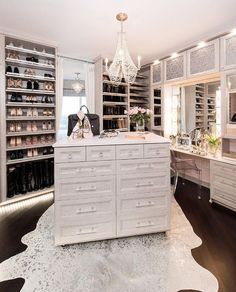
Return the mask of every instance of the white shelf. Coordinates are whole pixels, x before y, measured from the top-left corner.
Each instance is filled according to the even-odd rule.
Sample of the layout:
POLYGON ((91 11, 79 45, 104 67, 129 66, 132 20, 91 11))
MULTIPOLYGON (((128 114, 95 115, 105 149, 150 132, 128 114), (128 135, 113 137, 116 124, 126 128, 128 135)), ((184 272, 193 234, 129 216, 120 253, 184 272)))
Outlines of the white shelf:
POLYGON ((6 136, 9 137, 22 136, 26 136, 43 135, 54 134, 57 132, 54 130, 44 130, 40 131, 29 131, 13 132, 8 132, 6 136))
POLYGON ((148 101, 142 100, 138 100, 130 99, 130 103, 138 103, 136 104, 140 103, 138 104, 144 104, 148 103, 148 101))
POLYGON ((21 163, 33 161, 46 159, 53 158, 54 156, 54 154, 50 154, 48 155, 41 155, 30 157, 28 157, 21 159, 7 160, 7 163, 5 164, 9 165, 21 163))
POLYGON ((20 93, 33 94, 48 95, 55 95, 55 92, 42 90, 36 90, 21 88, 8 88, 7 87, 6 92, 16 92, 20 93))
POLYGON ((127 115, 103 115, 103 119, 107 119, 118 118, 127 118, 127 115))
POLYGON ((38 69, 47 70, 55 70, 55 67, 56 66, 47 64, 32 62, 24 60, 10 58, 6 58, 6 63, 12 64, 17 66, 18 65, 22 66, 27 67, 38 69))
POLYGON ((27 102, 29 103, 23 102, 9 102, 5 105, 8 107, 28 107, 26 108, 30 107, 31 109, 31 107, 48 108, 54 108, 56 107, 55 104, 49 103, 31 103, 27 102))
POLYGON ((9 145, 6 150, 8 151, 21 150, 27 149, 38 148, 50 147, 51 146, 55 143, 55 141, 51 143, 39 144, 35 144, 25 145, 10 147, 9 145))
POLYGON ((130 96, 133 97, 138 97, 147 98, 149 97, 142 94, 134 93, 130 93, 130 96))
POLYGON ((103 97, 104 95, 111 96, 116 96, 127 97, 128 95, 129 94, 118 93, 104 92, 103 93, 103 97))
POLYGON ((8 50, 17 52, 21 52, 27 54, 36 55, 34 56, 39 56, 47 58, 55 59, 55 55, 53 54, 48 53, 44 52, 42 52, 35 50, 28 49, 20 47, 13 46, 7 45, 4 47, 8 50))
POLYGON ((43 195, 50 193, 54 191, 54 187, 52 186, 53 187, 43 188, 45 189, 29 192, 25 194, 21 194, 15 195, 15 196, 11 198, 6 198, 8 199, 4 202, 0 204, 0 206, 2 206, 13 203, 20 201, 21 201, 35 197, 43 195))
POLYGON ((20 74, 16 73, 11 73, 10 72, 6 73, 6 75, 7 77, 18 78, 30 80, 49 81, 54 82, 55 82, 55 78, 53 77, 54 78, 47 77, 36 75, 27 75, 19 73, 20 74))
POLYGON ((103 105, 118 105, 116 106, 122 105, 126 105, 127 107, 128 103, 126 102, 115 102, 107 101, 103 101, 103 105))
POLYGON ((142 87, 134 86, 130 86, 130 90, 142 91, 146 91, 146 89, 142 87))
POLYGON ((54 120, 57 118, 53 117, 43 116, 35 117, 19 116, 15 116, 13 117, 9 117, 5 120, 10 121, 34 121, 49 120, 54 120))
MULTIPOLYGON (((104 85, 105 84, 109 84, 114 85, 116 86, 115 82, 108 80, 103 80, 104 85)), ((121 84, 120 82, 118 86, 128 86, 128 84, 124 82, 121 82, 121 84)))

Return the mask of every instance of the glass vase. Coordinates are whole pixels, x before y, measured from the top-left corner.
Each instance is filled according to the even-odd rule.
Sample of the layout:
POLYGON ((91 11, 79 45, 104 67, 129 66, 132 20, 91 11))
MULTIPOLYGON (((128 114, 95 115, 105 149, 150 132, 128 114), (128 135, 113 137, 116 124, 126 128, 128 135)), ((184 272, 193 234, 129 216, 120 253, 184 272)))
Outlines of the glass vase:
POLYGON ((214 157, 215 157, 219 148, 219 145, 216 145, 208 144, 208 152, 214 157))
POLYGON ((136 123, 136 132, 144 132, 145 130, 145 122, 142 118, 140 121, 139 119, 136 123))

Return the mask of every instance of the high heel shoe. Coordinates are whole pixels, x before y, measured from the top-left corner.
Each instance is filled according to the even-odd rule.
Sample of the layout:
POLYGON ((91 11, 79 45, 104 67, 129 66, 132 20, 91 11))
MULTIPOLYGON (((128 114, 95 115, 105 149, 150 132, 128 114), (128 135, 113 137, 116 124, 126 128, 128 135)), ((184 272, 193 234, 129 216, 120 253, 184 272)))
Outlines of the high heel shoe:
POLYGON ((16 116, 17 114, 17 112, 15 108, 12 108, 10 111, 10 116, 16 116))
POLYGON ((16 132, 20 132, 22 129, 21 125, 22 124, 18 123, 16 125, 16 132))
POLYGON ((22 144, 22 138, 21 137, 17 137, 16 140, 16 144, 15 142, 16 146, 21 146, 22 144))
POLYGON ((32 108, 28 108, 27 111, 27 117, 32 117, 33 115, 33 109, 32 108))
POLYGON ((15 80, 12 78, 8 78, 7 81, 7 87, 10 88, 14 88, 15 86, 15 80))
POLYGON ((32 111, 32 116, 34 117, 38 117, 38 112, 36 108, 35 107, 32 111))
POLYGON ((38 130, 37 127, 37 126, 36 122, 33 122, 32 125, 32 131, 34 132, 38 130))
MULTIPOLYGON (((31 137, 27 137, 25 141, 26 145, 31 145, 32 143, 32 138, 31 137)), ((30 128, 31 130, 31 127, 30 128)))
POLYGON ((35 90, 39 90, 39 85, 38 81, 34 81, 33 86, 34 91, 35 90))
POLYGON ((27 126, 26 128, 27 132, 31 132, 32 130, 32 125, 30 121, 29 123, 28 121, 27 126))
POLYGON ((23 100, 22 95, 19 93, 17 93, 16 96, 16 102, 22 102, 23 100))
POLYGON ((33 150, 33 156, 38 156, 38 150, 39 149, 35 148, 33 150))
POLYGON ((43 122, 42 125, 42 130, 47 130, 47 127, 46 122, 43 122))
POLYGON ((27 152, 27 157, 32 157, 33 155, 33 149, 28 149, 27 152))
POLYGON ((15 87, 18 88, 22 88, 22 80, 20 79, 16 79, 15 82, 15 87))
POLYGON ((51 122, 48 122, 47 124, 47 128, 48 130, 52 130, 52 126, 51 122))
POLYGON ((10 123, 9 131, 11 132, 15 132, 16 130, 15 124, 13 122, 11 125, 10 123))
POLYGON ((16 145, 16 138, 15 137, 11 137, 10 140, 9 144, 11 148, 12 147, 15 147, 16 145))
POLYGON ((27 82, 27 89, 32 89, 32 83, 29 79, 27 82))
POLYGON ((17 97, 16 93, 12 93, 10 100, 12 102, 16 102, 16 95, 17 97))
POLYGON ((33 145, 38 144, 38 140, 37 136, 33 136, 32 140, 32 144, 35 144, 33 145))
POLYGON ((16 111, 16 115, 18 116, 22 116, 23 114, 22 109, 21 108, 17 108, 16 111))

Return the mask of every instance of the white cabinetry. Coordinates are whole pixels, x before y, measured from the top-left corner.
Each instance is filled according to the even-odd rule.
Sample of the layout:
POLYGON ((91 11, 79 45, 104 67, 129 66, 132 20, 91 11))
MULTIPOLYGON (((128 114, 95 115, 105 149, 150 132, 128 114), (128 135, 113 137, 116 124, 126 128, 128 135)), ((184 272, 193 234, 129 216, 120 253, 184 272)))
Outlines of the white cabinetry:
POLYGON ((170 225, 170 182, 169 167, 170 163, 169 144, 168 140, 150 133, 154 143, 136 142, 128 140, 121 144, 119 139, 111 145, 110 141, 93 138, 94 142, 89 145, 83 145, 83 141, 79 141, 76 146, 72 144, 64 145, 59 142, 55 144, 55 224, 56 228, 55 235, 55 241, 56 245, 90 241, 163 231, 168 230, 170 225), (158 143, 158 139, 164 141, 158 143))
POLYGON ((217 38, 216 40, 209 42, 201 47, 202 46, 198 46, 191 49, 187 51, 187 77, 190 78, 201 75, 206 74, 210 74, 214 73, 219 72, 219 41, 217 38))
POLYGON ((231 68, 236 68, 236 35, 230 34, 227 35, 221 38, 221 68, 224 70, 233 69, 231 68))
POLYGON ((161 85, 159 84, 163 83, 163 61, 161 61, 159 62, 155 64, 154 62, 153 66, 152 64, 150 69, 151 71, 151 85, 161 85))
POLYGON ((236 165, 224 162, 213 161, 212 160, 210 164, 211 186, 211 201, 214 202, 218 203, 224 206, 236 211, 236 195, 235 191, 236 187, 236 165))
POLYGON ((165 83, 170 82, 172 82, 182 80, 186 78, 186 52, 185 52, 178 54, 175 56, 168 58, 164 60, 164 79, 165 83))

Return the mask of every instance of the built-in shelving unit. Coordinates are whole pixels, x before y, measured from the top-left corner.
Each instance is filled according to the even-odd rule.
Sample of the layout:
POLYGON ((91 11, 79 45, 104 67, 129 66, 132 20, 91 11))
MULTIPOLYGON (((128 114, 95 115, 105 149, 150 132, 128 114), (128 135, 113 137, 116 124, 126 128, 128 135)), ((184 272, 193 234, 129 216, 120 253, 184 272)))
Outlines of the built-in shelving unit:
POLYGON ((2 142, 1 153, 1 198, 0 202, 13 201, 18 198, 29 197, 51 191, 54 183, 54 155, 52 145, 55 141, 56 135, 56 48, 46 45, 7 36, 0 35, 1 47, 0 59, 5 66, 1 72, 2 79, 1 94, 6 98, 2 101, 1 110, 1 137, 4 137, 2 142))
POLYGON ((128 117, 124 112, 127 111, 132 107, 138 106, 139 107, 149 108, 149 72, 147 73, 144 71, 138 74, 136 79, 133 84, 127 84, 124 80, 118 85, 113 82, 109 80, 109 77, 105 71, 105 66, 104 66, 102 58, 100 58, 95 62, 96 85, 96 113, 98 113, 100 117, 100 125, 101 130, 114 129, 121 131, 135 130, 135 125, 130 124, 128 117))
POLYGON ((163 112, 162 91, 162 87, 160 86, 155 86, 157 87, 152 87, 151 92, 151 107, 153 114, 151 120, 151 128, 154 130, 162 130, 163 126, 163 120, 162 116, 163 112))

